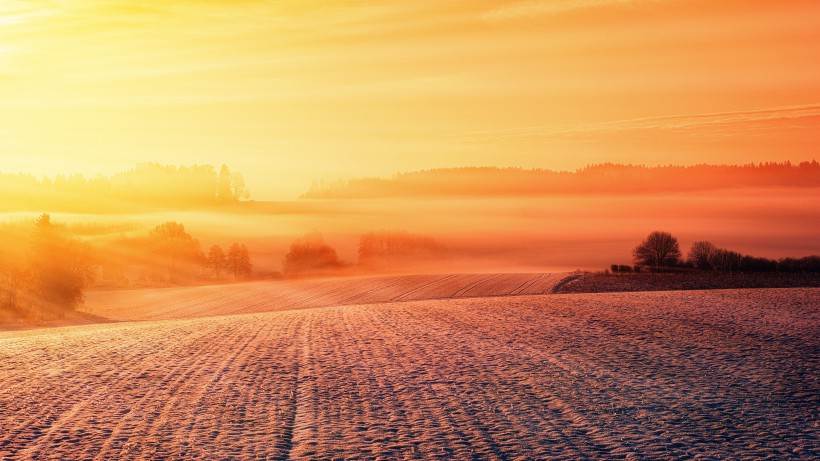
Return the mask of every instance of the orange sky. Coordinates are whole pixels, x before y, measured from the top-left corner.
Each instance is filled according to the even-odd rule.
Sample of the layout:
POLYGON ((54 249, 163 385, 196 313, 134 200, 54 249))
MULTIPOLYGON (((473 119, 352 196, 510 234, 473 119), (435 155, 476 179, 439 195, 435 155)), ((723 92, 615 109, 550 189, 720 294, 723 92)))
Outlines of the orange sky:
POLYGON ((488 165, 571 169, 593 162, 681 163, 804 160, 820 157, 820 1, 587 0, 468 1, 176 0, 55 0, 27 1, 3 0, 0 9, 0 170, 51 174, 62 172, 112 173, 142 161, 227 164, 243 172, 255 198, 289 198, 304 192, 312 179, 391 174, 398 171, 447 166, 488 165))

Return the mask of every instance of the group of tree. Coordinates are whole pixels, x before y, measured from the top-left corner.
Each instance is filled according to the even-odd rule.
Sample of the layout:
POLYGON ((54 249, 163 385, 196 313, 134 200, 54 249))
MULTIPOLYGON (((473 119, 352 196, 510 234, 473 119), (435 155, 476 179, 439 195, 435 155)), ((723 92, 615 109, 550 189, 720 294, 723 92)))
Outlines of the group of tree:
POLYGON ((820 256, 814 255, 798 258, 781 258, 777 260, 742 254, 738 252, 723 248, 719 248, 707 241, 697 241, 691 247, 687 256, 686 264, 690 267, 700 270, 724 272, 770 272, 793 273, 820 273, 820 256))
POLYGON ((148 234, 147 243, 151 262, 165 273, 170 283, 179 283, 188 279, 191 269, 201 265, 204 258, 199 241, 191 236, 185 229, 184 225, 170 220, 157 226, 148 234))
MULTIPOLYGON (((442 257, 445 249, 432 238, 403 231, 378 231, 364 234, 360 237, 358 248, 358 269, 388 271, 406 269, 416 264, 442 257)), ((338 273, 343 270, 351 269, 355 266, 340 260, 337 251, 326 242, 319 232, 310 232, 292 243, 283 261, 283 272, 286 276, 307 275, 328 275, 338 273)))
POLYGON ((224 273, 236 280, 238 279, 251 277, 253 268, 247 247, 245 245, 234 242, 229 248, 227 253, 218 245, 212 245, 207 256, 207 266, 211 276, 218 280, 223 278, 222 275, 224 273))
POLYGON ((232 172, 226 165, 222 165, 218 172, 210 165, 176 166, 153 163, 142 163, 124 172, 108 176, 99 175, 91 177, 76 175, 37 178, 26 174, 0 174, 0 196, 15 198, 0 204, 3 211, 23 211, 46 208, 59 211, 91 211, 146 207, 157 208, 198 207, 237 202, 250 197, 243 176, 237 172, 232 172), (66 201, 64 197, 83 197, 82 201, 66 201))
POLYGON ((122 274, 125 267, 138 271, 137 282, 143 285, 182 285, 212 280, 221 280, 227 277, 236 280, 252 278, 253 268, 248 249, 245 244, 234 242, 226 252, 220 246, 215 244, 210 247, 208 254, 204 254, 200 242, 189 233, 183 224, 171 220, 155 226, 148 234, 118 239, 108 244, 104 249, 105 256, 101 257, 101 263, 104 279, 115 285, 130 282, 122 274), (106 275, 113 275, 112 280, 106 275))
POLYGON ((336 250, 326 243, 321 234, 317 232, 311 232, 296 240, 291 244, 283 262, 283 273, 288 276, 305 275, 318 275, 336 272, 346 266, 339 258, 336 250))
POLYGON ((359 265, 365 268, 386 270, 399 269, 413 264, 430 260, 442 256, 443 248, 431 237, 413 234, 403 231, 380 231, 371 232, 361 236, 358 248, 359 265))
POLYGON ((84 289, 94 280, 94 265, 89 246, 69 236, 65 231, 65 227, 52 222, 50 215, 44 213, 36 221, 28 236, 30 242, 27 248, 20 248, 14 253, 7 251, 0 263, 0 312, 17 316, 30 318, 61 317, 67 312, 74 309, 84 301, 84 289))
POLYGON ((250 194, 246 187, 243 176, 238 172, 231 172, 229 168, 223 164, 220 169, 217 179, 217 187, 215 197, 216 201, 221 202, 233 202, 249 198, 250 194))
POLYGON ((391 178, 365 178, 328 182, 314 182, 303 198, 363 198, 405 196, 518 196, 610 193, 631 194, 725 189, 730 188, 787 187, 820 187, 820 163, 812 161, 797 164, 775 162, 739 165, 707 165, 679 166, 673 165, 652 167, 608 163, 588 166, 574 171, 557 171, 537 169, 479 167, 434 169, 396 174, 391 178))
MULTIPOLYGON (((820 272, 820 256, 813 255, 800 258, 782 258, 777 260, 747 255, 719 247, 708 241, 698 241, 693 243, 684 260, 677 238, 668 232, 654 231, 633 249, 634 270, 639 271, 644 268, 654 271, 690 270, 724 272, 747 272, 814 273, 820 272)), ((612 272, 631 272, 633 267, 620 265, 611 265, 612 272)))

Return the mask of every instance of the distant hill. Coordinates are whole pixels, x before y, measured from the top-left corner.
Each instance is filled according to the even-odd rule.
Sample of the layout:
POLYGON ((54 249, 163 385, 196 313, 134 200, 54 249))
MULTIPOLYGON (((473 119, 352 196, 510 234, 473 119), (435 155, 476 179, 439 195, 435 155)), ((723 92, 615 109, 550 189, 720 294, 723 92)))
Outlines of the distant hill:
POLYGON ((393 178, 365 178, 335 181, 330 183, 315 182, 303 198, 320 199, 341 199, 413 196, 528 196, 596 194, 635 194, 761 187, 778 187, 805 188, 820 187, 820 164, 816 161, 793 164, 789 162, 734 165, 657 166, 651 167, 608 163, 588 166, 572 172, 540 169, 477 167, 436 169, 396 174, 393 178))

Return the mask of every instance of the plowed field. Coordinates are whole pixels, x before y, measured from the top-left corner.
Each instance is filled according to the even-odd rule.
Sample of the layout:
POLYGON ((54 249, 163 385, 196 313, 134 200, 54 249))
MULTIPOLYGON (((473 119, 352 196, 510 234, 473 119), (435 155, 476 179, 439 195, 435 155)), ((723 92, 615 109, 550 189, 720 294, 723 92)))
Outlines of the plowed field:
POLYGON ((272 311, 343 305, 432 299, 547 294, 567 274, 523 273, 410 275, 367 278, 350 278, 315 280, 260 282, 225 285, 155 289, 100 291, 88 293, 84 311, 113 320, 158 320, 272 311))
MULTIPOLYGON (((408 290, 396 277, 396 286, 374 283, 370 296, 339 282, 337 289, 311 291, 312 282, 305 282, 303 296, 315 296, 318 303, 351 304, 310 308, 310 302, 287 304, 301 298, 297 291, 286 296, 251 284, 207 288, 166 290, 177 303, 165 306, 160 291, 131 292, 135 304, 111 306, 110 313, 126 307, 138 321, 0 333, 0 460, 56 459, 273 459, 568 459, 817 459, 820 455, 820 289, 741 290, 487 297, 490 289, 522 293, 541 282, 509 281, 498 274, 496 284, 460 282, 470 276, 431 279, 408 290), (452 298, 470 293, 485 297, 397 302, 419 296, 452 298), (396 302, 368 302, 367 296, 384 301, 388 296, 396 302)), ((129 298, 122 293, 101 293, 92 308, 105 296, 129 298)))

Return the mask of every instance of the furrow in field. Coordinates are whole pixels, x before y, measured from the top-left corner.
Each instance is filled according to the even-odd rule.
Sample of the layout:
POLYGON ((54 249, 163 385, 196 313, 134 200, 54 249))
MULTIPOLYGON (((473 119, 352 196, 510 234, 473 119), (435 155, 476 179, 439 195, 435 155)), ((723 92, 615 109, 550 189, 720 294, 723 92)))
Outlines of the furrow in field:
POLYGON ((542 274, 449 274, 445 275, 420 275, 338 279, 259 282, 214 286, 91 292, 87 295, 86 311, 104 318, 123 321, 177 319, 219 315, 228 315, 341 305, 460 297, 505 296, 527 292, 544 293, 548 291, 546 281, 551 278, 542 274))
MULTIPOLYGON (((95 363, 65 361, 63 365, 75 378, 75 386, 68 390, 38 386, 37 398, 47 402, 58 417, 44 420, 50 424, 39 429, 36 423, 44 418, 34 415, 35 424, 26 424, 26 428, 9 434, 10 439, 0 443, 0 456, 4 459, 156 459, 200 457, 206 459, 247 459, 260 453, 266 456, 283 450, 275 441, 284 438, 284 425, 290 409, 282 404, 292 373, 290 338, 299 336, 301 318, 282 313, 279 319, 253 317, 240 322, 230 318, 210 321, 169 322, 98 331, 100 341, 114 343, 124 330, 138 329, 144 340, 141 345, 127 344, 130 348, 102 350, 92 358, 95 363), (237 436, 247 441, 247 445, 236 445, 237 436), (266 328, 267 323, 279 328, 266 328), (69 408, 61 402, 73 403, 69 408), (151 334, 154 327, 160 334, 151 334)), ((6 421, 0 421, 0 427, 7 427, 6 421)))
MULTIPOLYGON (((820 453, 816 429, 820 404, 820 289, 792 289, 471 298, 344 306, 180 320, 113 324, 0 334, 0 459, 17 461, 40 459, 262 459, 285 460, 334 459, 549 459, 817 459, 820 453)), ((539 278, 474 275, 399 281, 382 292, 395 297, 424 286, 409 296, 474 284, 472 290, 524 292, 548 285, 539 278)), ((347 282, 328 288, 319 282, 300 292, 351 298, 352 288, 347 282)), ((262 290, 245 288, 226 310, 264 301, 262 290)), ((185 295, 191 314, 204 312, 185 295)), ((384 287, 381 281, 364 287, 384 287)))
MULTIPOLYGON (((586 430, 578 424, 578 417, 569 406, 563 406, 560 413, 555 411, 556 396, 550 394, 534 396, 530 389, 536 383, 532 376, 523 376, 516 361, 507 361, 507 355, 493 342, 488 342, 436 321, 439 315, 447 315, 447 311, 428 316, 428 311, 420 317, 416 311, 417 305, 401 307, 403 320, 409 331, 418 331, 419 323, 425 323, 425 336, 421 342, 411 335, 406 338, 421 353, 437 364, 437 369, 449 371, 446 375, 439 376, 439 381, 457 399, 462 410, 459 424, 470 427, 494 440, 495 454, 504 459, 515 456, 522 450, 536 458, 562 456, 565 460, 595 456, 594 451, 589 447, 591 440, 586 430), (480 377, 480 386, 476 386, 473 377, 480 377), (446 343, 449 347, 441 348, 446 343)), ((561 379, 553 372, 550 377, 561 379)))
MULTIPOLYGON (((105 387, 89 386, 85 378, 104 379, 127 377, 131 370, 100 367, 98 357, 116 353, 118 359, 130 360, 136 356, 134 347, 139 340, 128 335, 121 336, 118 343, 99 341, 94 328, 85 328, 72 335, 59 332, 27 338, 29 344, 22 338, 17 341, 12 340, 12 345, 25 346, 20 348, 2 349, 9 354, 3 362, 6 366, 0 376, 8 376, 16 371, 23 371, 25 386, 7 387, 3 398, 8 410, 17 409, 24 410, 25 417, 3 424, 4 434, 0 434, 0 454, 3 447, 11 446, 14 439, 26 433, 27 441, 26 446, 34 446, 35 442, 55 436, 55 429, 59 429, 64 422, 60 421, 63 415, 75 413, 91 402, 105 395, 105 387), (126 346, 123 350, 119 351, 119 346, 126 346)), ((144 336, 150 341, 152 336, 150 332, 144 336)))
MULTIPOLYGON (((523 354, 541 363, 541 367, 528 367, 506 374, 524 380, 537 377, 540 368, 554 376, 567 375, 567 379, 543 380, 544 386, 559 396, 561 402, 574 402, 579 424, 588 429, 595 426, 602 427, 622 446, 606 448, 606 443, 598 445, 611 459, 613 450, 623 455, 635 451, 629 447, 644 445, 644 455, 661 456, 686 448, 693 453, 708 453, 708 445, 721 442, 742 454, 758 443, 762 434, 792 434, 799 421, 817 420, 806 410, 817 405, 809 389, 818 390, 817 381, 807 380, 806 363, 817 366, 817 360, 805 355, 816 346, 805 349, 805 335, 794 348, 795 337, 782 338, 783 330, 762 342, 747 326, 741 338, 726 334, 727 324, 719 317, 702 321, 703 314, 717 312, 720 305, 702 305, 695 296, 689 309, 677 307, 646 323, 647 310, 630 298, 629 315, 619 309, 596 309, 591 305, 581 305, 571 310, 569 335, 553 337, 539 320, 544 312, 526 309, 483 310, 464 316, 458 308, 432 315, 424 308, 413 312, 426 323, 448 323, 453 341, 464 334, 466 344, 490 344, 495 353, 515 357, 523 354), (510 323, 508 310, 528 314, 510 323), (788 421, 773 425, 770 417, 775 414, 788 421), (599 316, 611 317, 612 324, 602 325, 599 316), (690 329, 688 319, 701 318, 690 329), (662 333, 654 338, 648 335, 650 331, 662 333), (667 330, 669 326, 675 327, 671 336, 667 330)), ((728 306, 760 304, 760 300, 722 293, 713 295, 728 306)), ((749 316, 764 319, 770 332, 770 318, 787 312, 756 312, 750 309, 749 316)), ((781 438, 772 438, 770 448, 786 451, 789 445, 781 438)), ((650 299, 655 302, 664 295, 653 294, 650 299)), ((528 298, 519 298, 514 303, 528 302, 528 298)), ((552 322, 562 317, 552 314, 552 322)), ((811 429, 803 424, 804 434, 811 429)))

